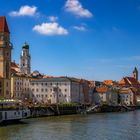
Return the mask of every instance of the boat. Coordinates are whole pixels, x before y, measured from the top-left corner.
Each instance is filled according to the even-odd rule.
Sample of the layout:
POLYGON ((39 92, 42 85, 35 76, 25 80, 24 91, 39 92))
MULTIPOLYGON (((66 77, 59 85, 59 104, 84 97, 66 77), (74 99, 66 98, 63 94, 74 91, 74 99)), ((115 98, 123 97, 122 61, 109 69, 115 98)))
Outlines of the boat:
POLYGON ((5 100, 0 100, 0 123, 6 121, 11 121, 25 119, 31 116, 29 115, 31 114, 29 109, 25 106, 21 100, 7 99, 3 99, 5 100))

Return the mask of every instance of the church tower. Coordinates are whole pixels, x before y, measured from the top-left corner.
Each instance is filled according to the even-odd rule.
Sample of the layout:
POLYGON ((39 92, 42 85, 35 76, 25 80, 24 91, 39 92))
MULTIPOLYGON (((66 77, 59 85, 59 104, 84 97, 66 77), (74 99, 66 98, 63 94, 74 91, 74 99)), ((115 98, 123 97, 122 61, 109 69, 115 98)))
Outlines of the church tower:
POLYGON ((10 34, 6 19, 5 17, 0 17, 0 97, 3 98, 10 98, 11 96, 11 53, 12 45, 10 43, 10 34))
POLYGON ((25 42, 23 46, 22 45, 22 50, 20 58, 20 70, 22 73, 29 74, 31 73, 30 59, 31 59, 29 52, 29 45, 25 42))
POLYGON ((135 66, 133 73, 133 77, 138 81, 138 71, 136 67, 135 66))

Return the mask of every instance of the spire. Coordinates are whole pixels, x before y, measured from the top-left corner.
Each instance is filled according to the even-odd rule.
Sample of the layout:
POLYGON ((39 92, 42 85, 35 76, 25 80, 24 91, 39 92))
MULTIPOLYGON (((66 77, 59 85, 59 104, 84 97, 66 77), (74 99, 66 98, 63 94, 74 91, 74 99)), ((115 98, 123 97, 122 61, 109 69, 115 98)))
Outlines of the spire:
POLYGON ((138 81, 138 71, 136 67, 135 66, 133 73, 133 77, 138 81))
POLYGON ((6 17, 2 16, 0 16, 0 32, 5 32, 10 33, 6 19, 6 17))
POLYGON ((133 73, 137 73, 138 71, 136 67, 135 66, 133 73))

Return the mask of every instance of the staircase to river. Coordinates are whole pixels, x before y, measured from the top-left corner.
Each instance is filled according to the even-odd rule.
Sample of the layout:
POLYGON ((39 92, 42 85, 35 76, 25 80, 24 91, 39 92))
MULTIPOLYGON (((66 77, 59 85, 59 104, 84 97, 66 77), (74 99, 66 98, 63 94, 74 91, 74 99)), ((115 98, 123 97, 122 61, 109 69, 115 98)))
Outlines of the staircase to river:
POLYGON ((88 113, 92 111, 98 107, 100 106, 98 105, 94 105, 90 106, 90 107, 86 109, 87 114, 88 113))

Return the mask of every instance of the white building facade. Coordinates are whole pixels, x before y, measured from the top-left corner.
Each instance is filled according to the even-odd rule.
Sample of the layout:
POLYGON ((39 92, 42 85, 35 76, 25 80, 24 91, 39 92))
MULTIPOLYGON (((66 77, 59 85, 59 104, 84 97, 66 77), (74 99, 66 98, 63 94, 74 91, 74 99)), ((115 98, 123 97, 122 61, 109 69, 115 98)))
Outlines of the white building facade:
POLYGON ((47 78, 31 81, 31 91, 30 95, 32 99, 33 97, 34 102, 45 103, 55 104, 58 103, 84 103, 84 96, 82 86, 78 81, 70 79, 71 78, 63 77, 54 78, 47 78))

